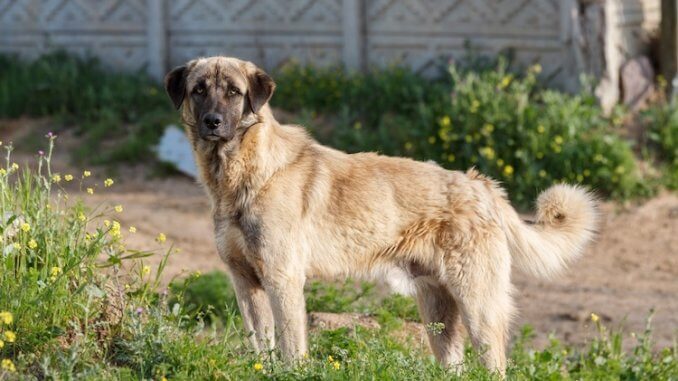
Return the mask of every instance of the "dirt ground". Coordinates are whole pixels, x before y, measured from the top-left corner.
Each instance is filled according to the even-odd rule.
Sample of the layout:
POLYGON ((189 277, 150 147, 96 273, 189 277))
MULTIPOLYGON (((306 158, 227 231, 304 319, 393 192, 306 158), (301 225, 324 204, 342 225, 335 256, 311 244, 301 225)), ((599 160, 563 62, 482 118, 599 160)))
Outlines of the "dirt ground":
MULTIPOLYGON (((623 206, 612 203, 603 204, 604 219, 598 239, 576 263, 560 278, 549 281, 535 280, 516 271, 514 276, 516 288, 515 297, 519 312, 514 325, 518 327, 528 323, 534 326, 538 345, 544 345, 550 332, 569 343, 581 344, 596 334, 588 317, 592 312, 598 314, 608 327, 622 327, 628 332, 643 332, 650 311, 654 309, 653 324, 654 336, 659 347, 674 345, 678 332, 678 194, 664 193, 641 204, 623 206)), ((167 235, 167 242, 171 242, 182 251, 171 257, 165 272, 166 279, 199 270, 203 272, 225 269, 215 251, 208 201, 202 190, 194 180, 181 176, 149 179, 148 171, 140 167, 120 170, 113 187, 104 189, 101 184, 103 177, 96 168, 92 181, 98 181, 99 185, 94 195, 88 195, 71 187, 70 195, 79 194, 92 206, 103 204, 124 206, 124 211, 116 216, 125 229, 132 225, 138 229, 136 234, 126 234, 128 246, 140 249, 159 249, 154 239, 160 231, 167 235)), ((67 151, 78 139, 70 139, 67 135, 62 137, 55 155, 55 166, 63 173, 70 171, 81 172, 67 164, 67 151)), ((25 121, 16 124, 0 121, 0 140, 13 139, 18 142, 26 134, 25 121)), ((31 155, 19 154, 16 161, 30 160, 31 155)), ((157 263, 161 257, 157 256, 149 260, 157 263)))

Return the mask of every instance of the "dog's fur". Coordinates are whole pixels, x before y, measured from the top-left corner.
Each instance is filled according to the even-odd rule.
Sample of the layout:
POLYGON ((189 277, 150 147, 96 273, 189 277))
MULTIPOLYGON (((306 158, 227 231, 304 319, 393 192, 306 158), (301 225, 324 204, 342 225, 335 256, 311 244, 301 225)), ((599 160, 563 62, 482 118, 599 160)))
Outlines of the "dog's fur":
POLYGON ((443 322, 443 333, 429 333, 430 346, 437 359, 447 365, 458 365, 462 360, 464 327, 488 367, 504 372, 509 323, 514 312, 510 277, 512 263, 532 274, 549 278, 580 254, 596 228, 595 201, 581 188, 556 184, 538 196, 536 222, 530 226, 522 221, 509 203, 504 192, 496 182, 471 169, 465 173, 445 170, 437 165, 368 153, 348 154, 318 144, 299 126, 279 125, 267 104, 275 88, 272 78, 251 63, 232 58, 216 57, 195 59, 167 74, 165 86, 177 109, 183 105, 182 117, 199 166, 201 179, 211 199, 218 252, 228 266, 246 329, 252 333, 252 344, 257 351, 272 349, 276 340, 285 359, 300 358, 307 350, 304 284, 308 277, 354 277, 384 280, 399 291, 415 294, 424 323, 443 322), (206 113, 219 113, 224 120, 213 133, 201 122, 206 113))

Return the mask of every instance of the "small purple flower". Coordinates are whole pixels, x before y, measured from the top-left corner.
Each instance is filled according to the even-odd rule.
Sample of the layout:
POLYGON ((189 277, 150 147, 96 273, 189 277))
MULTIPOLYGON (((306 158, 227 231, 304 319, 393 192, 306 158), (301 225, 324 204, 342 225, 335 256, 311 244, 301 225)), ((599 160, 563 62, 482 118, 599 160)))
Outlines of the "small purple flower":
POLYGON ((38 155, 40 156, 44 156, 45 154, 43 150, 38 150, 38 155))
POLYGON ((45 136, 46 138, 51 139, 56 139, 57 135, 55 134, 51 131, 49 131, 45 136))
POLYGON ((137 307, 136 311, 135 311, 137 315, 139 315, 143 314, 144 310, 144 308, 142 307, 137 307))

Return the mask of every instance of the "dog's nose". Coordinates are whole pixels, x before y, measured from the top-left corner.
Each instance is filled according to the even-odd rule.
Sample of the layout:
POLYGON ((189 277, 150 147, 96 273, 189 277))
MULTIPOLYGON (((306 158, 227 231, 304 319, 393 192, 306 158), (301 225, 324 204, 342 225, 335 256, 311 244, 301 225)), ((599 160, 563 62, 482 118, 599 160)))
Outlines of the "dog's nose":
POLYGON ((223 119, 221 115, 217 113, 207 113, 203 118, 203 122, 205 126, 211 129, 215 129, 219 127, 222 123, 223 119))

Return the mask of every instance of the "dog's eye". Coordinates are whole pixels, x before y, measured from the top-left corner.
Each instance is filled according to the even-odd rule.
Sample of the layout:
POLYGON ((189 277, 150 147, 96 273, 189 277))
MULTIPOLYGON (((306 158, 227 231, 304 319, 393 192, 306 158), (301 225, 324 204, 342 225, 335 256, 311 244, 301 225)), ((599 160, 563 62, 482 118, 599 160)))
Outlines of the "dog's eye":
POLYGON ((240 94, 239 90, 234 88, 231 88, 229 89, 227 94, 230 96, 234 96, 238 94, 240 94))
POLYGON ((202 87, 196 87, 194 90, 195 93, 199 95, 202 95, 204 92, 204 88, 202 87))

